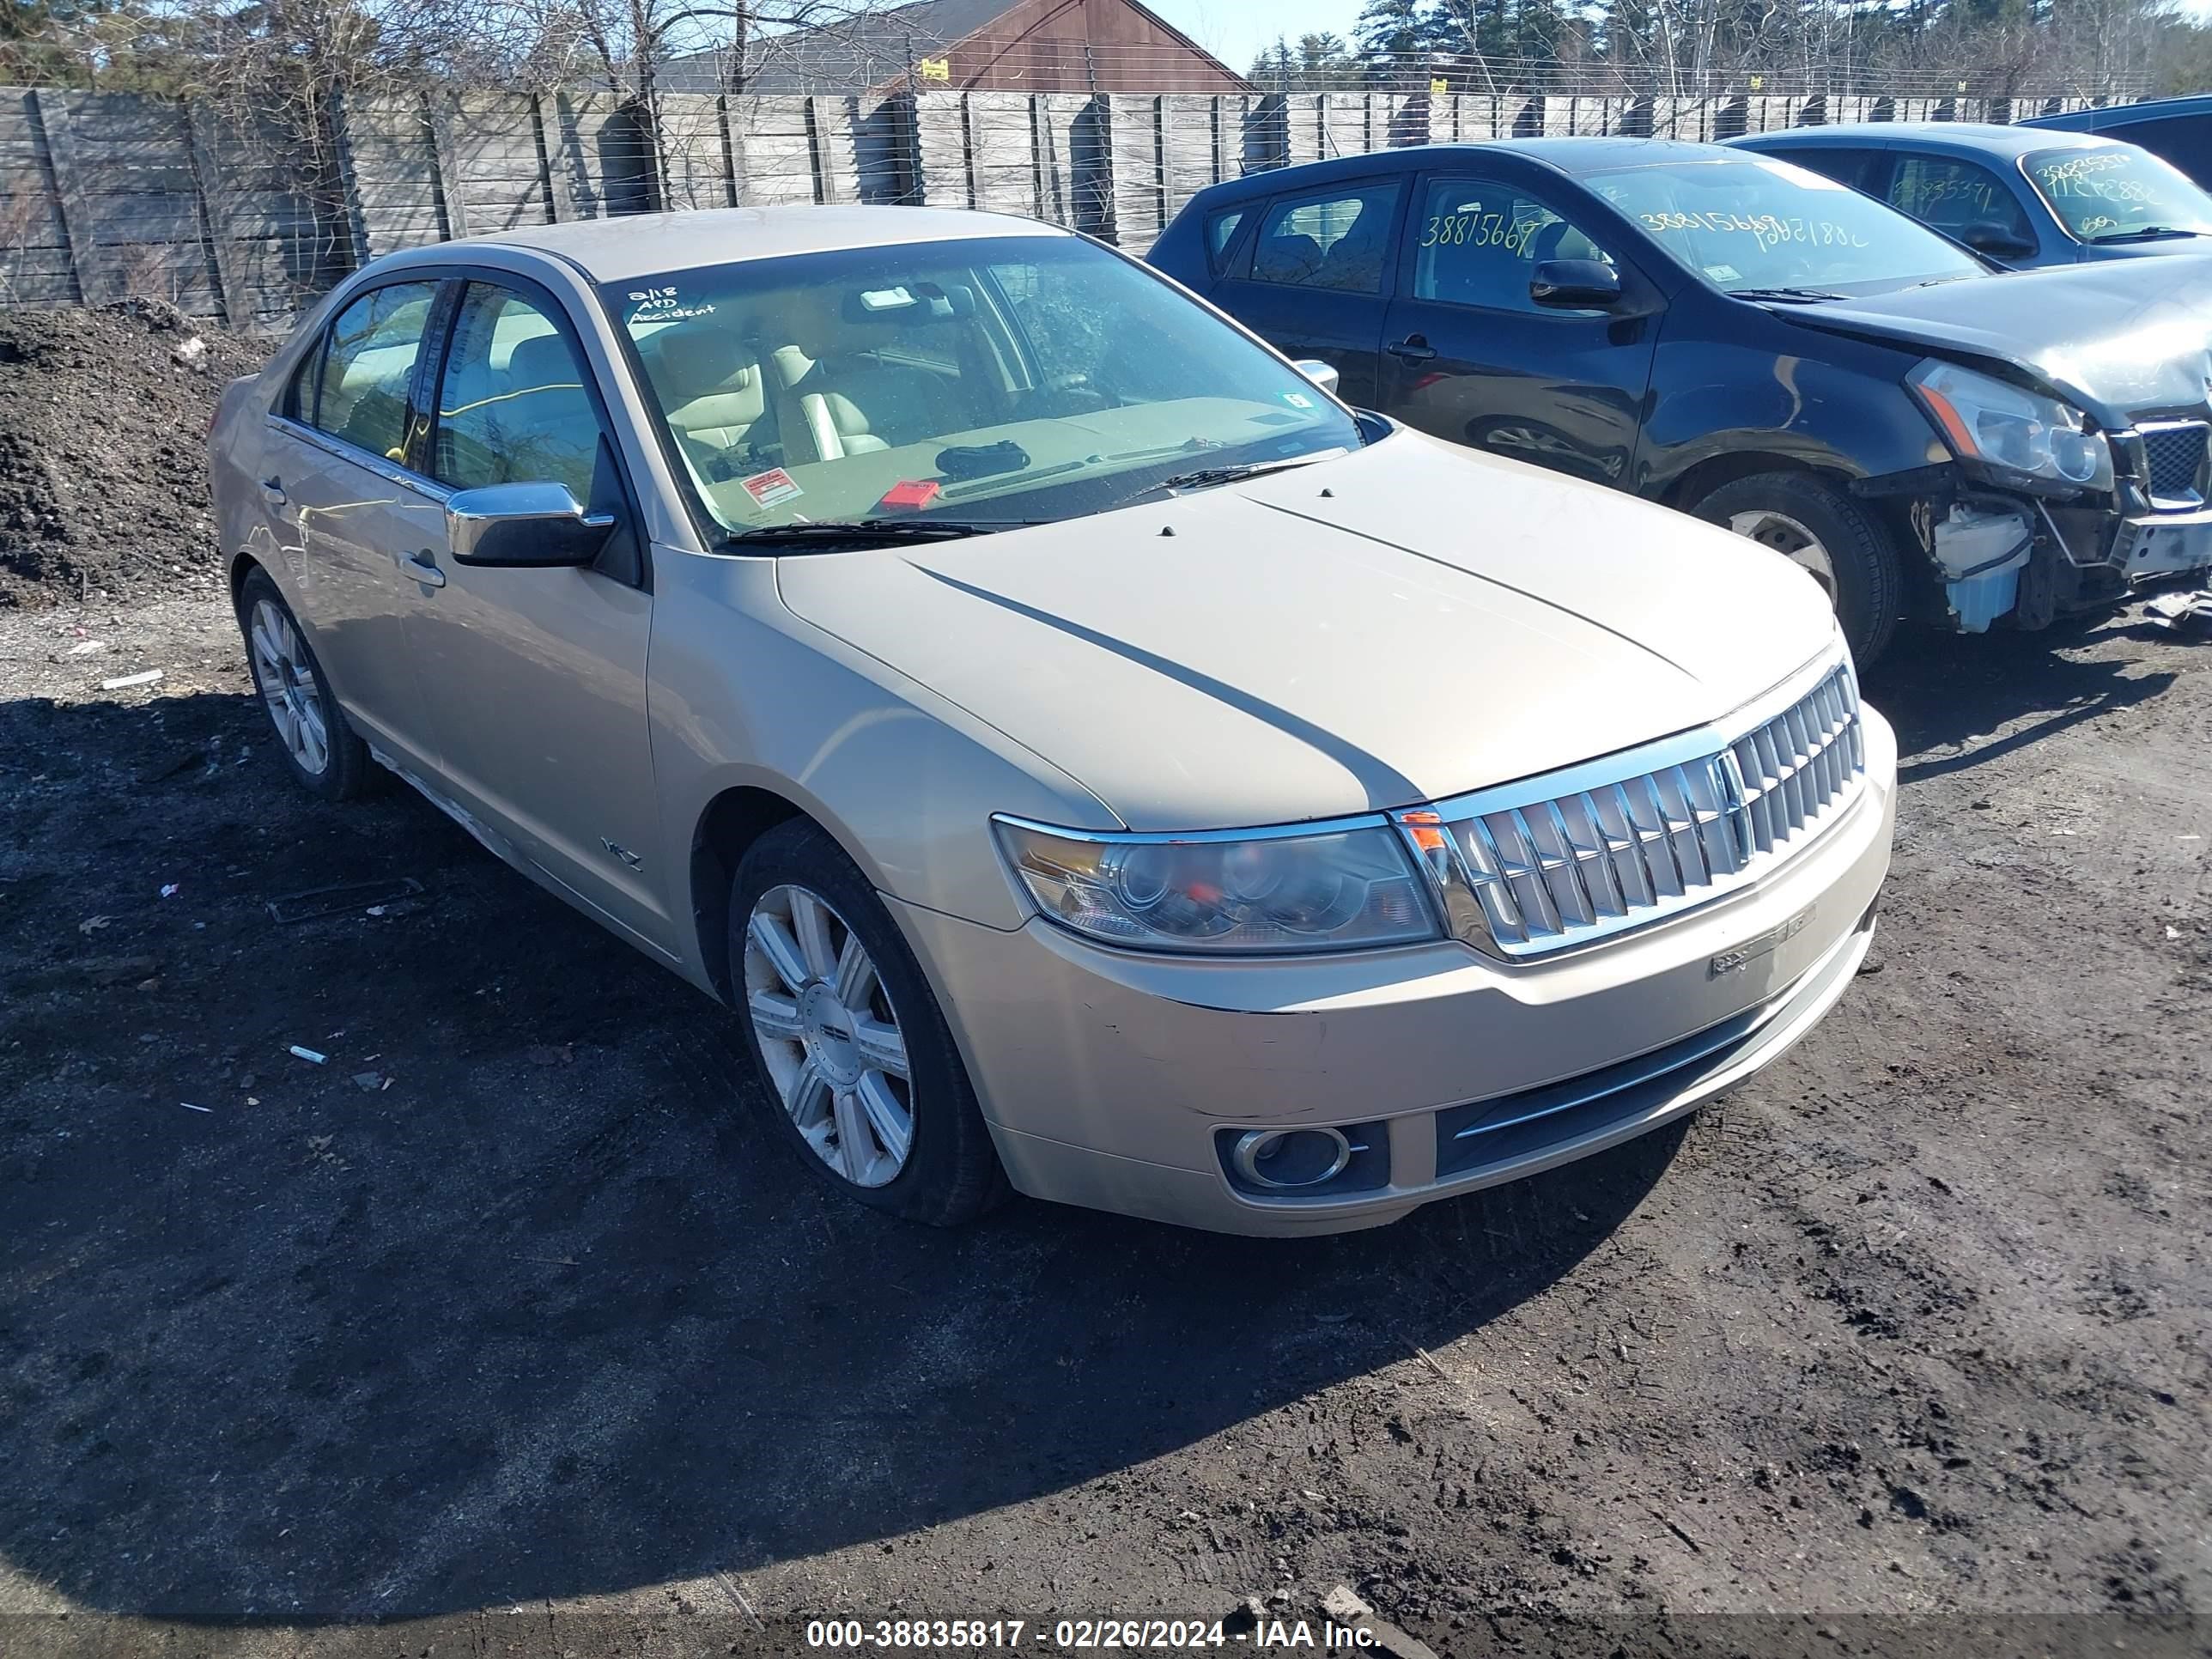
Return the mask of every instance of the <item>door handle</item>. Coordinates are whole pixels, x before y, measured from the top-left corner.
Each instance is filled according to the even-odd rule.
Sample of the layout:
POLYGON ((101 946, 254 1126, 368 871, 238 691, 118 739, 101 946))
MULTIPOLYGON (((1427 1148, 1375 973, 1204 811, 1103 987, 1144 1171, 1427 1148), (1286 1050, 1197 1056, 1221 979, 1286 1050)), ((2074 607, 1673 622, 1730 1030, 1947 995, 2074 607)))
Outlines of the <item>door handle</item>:
POLYGON ((1387 345, 1385 350, 1408 363, 1431 361, 1438 355, 1437 350, 1427 343, 1424 336, 1414 333, 1404 340, 1387 345))
POLYGON ((432 553, 427 549, 412 556, 394 555, 403 574, 428 586, 442 587, 447 582, 447 576, 434 563, 432 553))
POLYGON ((260 489, 276 505, 288 505, 289 500, 280 477, 273 476, 260 482, 260 489))

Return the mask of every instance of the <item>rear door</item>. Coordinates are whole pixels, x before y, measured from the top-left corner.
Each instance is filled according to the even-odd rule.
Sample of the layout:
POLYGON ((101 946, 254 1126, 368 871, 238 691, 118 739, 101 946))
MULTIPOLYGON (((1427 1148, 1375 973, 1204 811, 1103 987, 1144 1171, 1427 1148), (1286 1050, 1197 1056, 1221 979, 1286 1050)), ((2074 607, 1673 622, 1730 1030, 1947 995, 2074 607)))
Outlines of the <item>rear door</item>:
POLYGON ((1518 184, 1468 168, 1422 176, 1405 230, 1406 250, 1383 334, 1382 410, 1434 435, 1614 486, 1627 486, 1650 376, 1660 304, 1656 291, 1620 254, 1586 234, 1571 218, 1564 185, 1518 184), (1594 259, 1610 265, 1622 276, 1626 303, 1616 310, 1557 310, 1536 305, 1528 291, 1534 265, 1554 259, 1594 259))
POLYGON ((307 356, 268 423, 259 485, 263 512, 292 581, 296 610, 335 692, 360 730, 386 751, 420 765, 432 751, 426 705, 404 634, 409 589, 395 564, 392 550, 442 524, 435 502, 423 497, 405 459, 424 402, 425 339, 440 291, 437 281, 419 279, 380 285, 359 295, 334 317, 316 349, 307 356))
POLYGON ((1377 349, 1383 322, 1388 281, 1406 193, 1402 177, 1353 180, 1273 198, 1261 208, 1255 234, 1244 234, 1242 219, 1230 225, 1222 246, 1234 252, 1234 262, 1212 294, 1215 302, 1289 356, 1327 361, 1340 373, 1340 395, 1356 408, 1377 406, 1377 349))
POLYGON ((606 553, 593 568, 506 568, 465 565, 452 558, 441 516, 411 548, 414 595, 407 627, 438 743, 440 778, 455 802, 495 825, 541 872, 625 932, 666 954, 675 944, 665 898, 671 874, 646 862, 661 842, 646 712, 646 667, 653 599, 633 500, 606 423, 605 403, 560 301, 520 278, 471 275, 458 300, 437 378, 424 463, 441 494, 504 483, 562 483, 586 508, 615 514, 619 526, 606 553))

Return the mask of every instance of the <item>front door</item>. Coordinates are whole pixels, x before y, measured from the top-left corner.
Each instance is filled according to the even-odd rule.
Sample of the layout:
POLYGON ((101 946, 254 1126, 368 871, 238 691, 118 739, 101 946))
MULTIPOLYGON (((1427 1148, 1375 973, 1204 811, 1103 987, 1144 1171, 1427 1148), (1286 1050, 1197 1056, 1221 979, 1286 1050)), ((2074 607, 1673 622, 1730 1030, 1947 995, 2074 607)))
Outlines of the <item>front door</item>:
POLYGON ((442 524, 415 550, 409 634, 438 740, 440 777, 458 805, 483 816, 544 874, 632 935, 666 954, 676 941, 665 896, 683 884, 653 863, 661 842, 647 717, 645 675, 652 603, 633 520, 586 367, 556 301, 540 293, 471 280, 462 295, 436 389, 427 466, 439 484, 455 490, 522 481, 561 483, 583 506, 617 514, 617 545, 599 567, 532 568, 464 565, 452 558, 442 524))
POLYGON ((1456 174, 1425 178, 1404 229, 1407 250, 1383 332, 1382 410, 1432 434, 1617 487, 1628 487, 1657 335, 1656 302, 1633 271, 1529 188, 1493 179, 1456 174), (1541 262, 1593 258, 1618 270, 1630 302, 1617 310, 1557 310, 1538 305, 1529 295, 1534 268, 1541 262))
POLYGON ((1388 179, 1346 181, 1328 188, 1278 198, 1267 204, 1248 254, 1212 294, 1215 302, 1291 359, 1319 359, 1338 369, 1341 399, 1355 407, 1377 408, 1376 356, 1404 180, 1388 179))

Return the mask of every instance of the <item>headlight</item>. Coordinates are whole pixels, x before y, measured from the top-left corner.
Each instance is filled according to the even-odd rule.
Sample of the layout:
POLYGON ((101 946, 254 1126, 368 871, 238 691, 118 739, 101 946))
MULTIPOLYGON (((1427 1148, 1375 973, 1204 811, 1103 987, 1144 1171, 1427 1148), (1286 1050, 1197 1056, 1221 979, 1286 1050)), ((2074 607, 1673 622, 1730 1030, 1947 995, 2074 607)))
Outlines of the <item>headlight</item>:
POLYGON ((1960 458, 1979 460, 1990 466, 2066 486, 2088 489, 2110 489, 2114 479, 2110 445, 2103 434, 2085 430, 2086 417, 2063 403, 1953 364, 1930 360, 1921 362, 1906 380, 1960 458))
POLYGON ((994 826, 1014 868, 1045 916, 1091 939, 1135 950, 1214 953, 1318 952, 1416 942, 1443 937, 1424 884, 1397 833, 1382 824, 1318 832, 1256 832, 1219 836, 1087 835, 996 817, 994 826))

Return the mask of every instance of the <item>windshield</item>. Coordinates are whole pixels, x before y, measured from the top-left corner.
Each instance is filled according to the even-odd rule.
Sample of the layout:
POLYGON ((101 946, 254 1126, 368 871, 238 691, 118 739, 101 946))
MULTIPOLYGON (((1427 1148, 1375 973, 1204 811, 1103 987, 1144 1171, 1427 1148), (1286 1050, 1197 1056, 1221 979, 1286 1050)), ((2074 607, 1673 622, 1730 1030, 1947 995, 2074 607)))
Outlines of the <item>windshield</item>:
POLYGON ((1352 417, 1296 372, 1142 269, 1074 236, 1017 236, 870 247, 679 270, 602 290, 632 344, 643 383, 676 455, 711 519, 732 535, 801 524, 893 519, 998 526, 1070 518, 1107 509, 1151 483, 1215 467, 1272 464, 1359 446, 1352 417))
POLYGON ((2078 240, 2093 242, 2142 231, 2170 230, 2212 234, 2212 198, 2166 161, 2132 144, 2055 149, 2033 152, 2022 160, 2027 178, 2063 227, 2078 240))
POLYGON ((1677 261, 1723 291, 1792 289, 1831 295, 1872 294, 1919 283, 1980 275, 1984 268, 1953 245, 1892 208, 1823 176, 1774 158, 1762 156, 1729 161, 1650 166, 1596 173, 1587 182, 1677 261))

